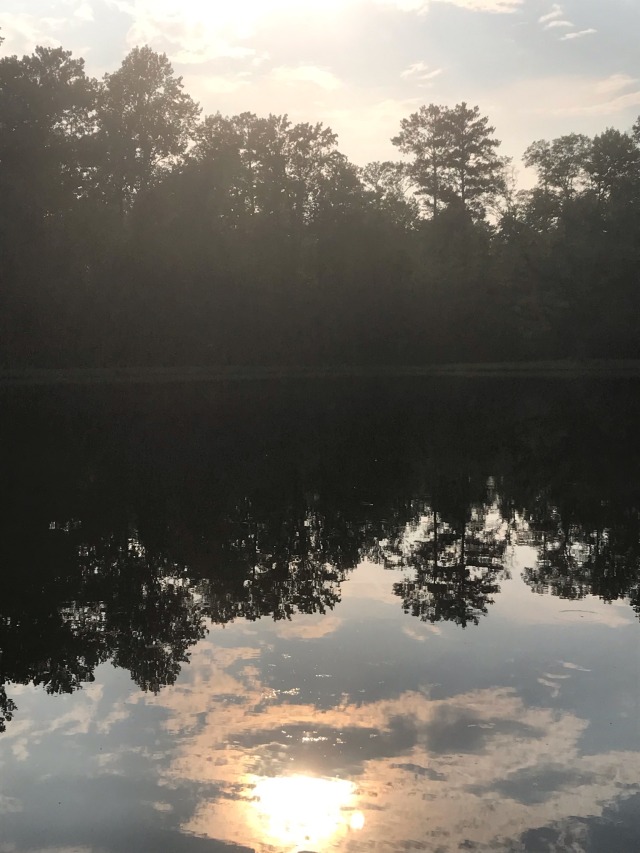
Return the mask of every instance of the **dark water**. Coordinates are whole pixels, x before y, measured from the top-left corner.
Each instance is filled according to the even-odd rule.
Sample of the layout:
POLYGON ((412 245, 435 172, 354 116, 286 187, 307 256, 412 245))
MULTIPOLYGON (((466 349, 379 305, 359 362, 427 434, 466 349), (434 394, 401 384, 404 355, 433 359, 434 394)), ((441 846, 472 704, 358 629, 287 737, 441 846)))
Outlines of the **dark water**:
POLYGON ((640 383, 629 381, 490 381, 246 383, 233 387, 7 390, 1 393, 0 786, 0 852, 135 853, 207 853, 240 848, 258 851, 635 851, 640 845, 640 383))

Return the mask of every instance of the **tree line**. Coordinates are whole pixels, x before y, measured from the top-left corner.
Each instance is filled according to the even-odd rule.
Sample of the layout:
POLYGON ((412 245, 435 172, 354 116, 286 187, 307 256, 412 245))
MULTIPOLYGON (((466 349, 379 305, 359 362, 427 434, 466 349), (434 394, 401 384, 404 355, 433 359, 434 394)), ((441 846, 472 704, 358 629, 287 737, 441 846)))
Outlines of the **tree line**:
POLYGON ((60 48, 38 47, 32 55, 0 58, 0 361, 4 367, 57 366, 424 363, 450 361, 640 356, 636 322, 640 306, 637 272, 640 259, 640 119, 628 133, 610 128, 592 138, 577 133, 532 143, 522 159, 538 176, 533 190, 519 191, 489 119, 469 104, 424 106, 403 120, 393 141, 402 159, 355 166, 339 151, 336 134, 322 124, 294 123, 285 115, 203 115, 166 57, 145 46, 131 50, 117 70, 97 81, 86 74, 83 60, 60 48))

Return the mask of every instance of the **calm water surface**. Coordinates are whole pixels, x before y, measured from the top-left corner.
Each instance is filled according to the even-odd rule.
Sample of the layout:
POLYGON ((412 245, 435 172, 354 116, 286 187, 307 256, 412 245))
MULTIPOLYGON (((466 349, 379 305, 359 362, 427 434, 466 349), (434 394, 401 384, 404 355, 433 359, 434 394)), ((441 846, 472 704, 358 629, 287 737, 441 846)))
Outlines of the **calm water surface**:
POLYGON ((3 853, 214 853, 231 850, 276 851, 636 851, 640 842, 640 384, 626 381, 452 381, 247 383, 227 387, 7 390, 1 392, 0 849, 3 853))

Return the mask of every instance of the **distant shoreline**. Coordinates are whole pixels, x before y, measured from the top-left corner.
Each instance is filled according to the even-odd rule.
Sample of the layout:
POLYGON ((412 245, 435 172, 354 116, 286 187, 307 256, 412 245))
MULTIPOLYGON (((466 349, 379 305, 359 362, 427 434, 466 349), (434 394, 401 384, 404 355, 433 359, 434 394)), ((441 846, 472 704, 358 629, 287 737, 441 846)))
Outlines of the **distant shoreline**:
POLYGON ((598 378, 640 378, 640 360, 600 360, 572 361, 568 360, 500 363, 463 363, 394 367, 372 366, 294 367, 179 367, 74 368, 62 369, 32 368, 0 370, 0 387, 29 386, 123 384, 144 384, 228 382, 238 381, 360 378, 372 379, 422 377, 481 378, 598 378))

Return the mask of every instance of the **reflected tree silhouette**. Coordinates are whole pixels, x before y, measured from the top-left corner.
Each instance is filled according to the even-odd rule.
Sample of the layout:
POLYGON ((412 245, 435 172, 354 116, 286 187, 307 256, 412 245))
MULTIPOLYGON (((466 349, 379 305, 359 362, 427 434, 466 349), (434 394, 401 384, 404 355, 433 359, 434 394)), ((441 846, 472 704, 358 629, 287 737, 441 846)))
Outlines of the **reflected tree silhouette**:
POLYGON ((1 684, 0 689, 0 733, 6 732, 6 723, 11 721, 16 708, 15 703, 7 696, 5 686, 1 684))
POLYGON ((86 610, 74 609, 71 617, 75 625, 103 634, 113 665, 128 670, 135 683, 143 690, 157 693, 161 687, 175 682, 182 664, 189 660, 188 649, 205 635, 204 612, 194 595, 188 578, 183 577, 185 570, 170 562, 161 555, 151 555, 134 534, 124 542, 111 538, 90 549, 81 548, 83 587, 80 591, 80 600, 94 603, 86 610))
POLYGON ((404 612, 431 623, 450 620, 463 628, 470 624, 477 625, 496 595, 500 590, 499 581, 509 576, 503 562, 507 541, 503 533, 487 525, 487 517, 491 508, 487 505, 469 506, 461 522, 446 522, 436 510, 425 507, 419 524, 411 526, 409 538, 417 537, 411 544, 395 543, 393 559, 385 561, 389 567, 411 570, 411 574, 393 585, 394 593, 401 598, 404 612))
POLYGON ((321 389, 312 397, 303 389, 226 392, 205 400, 200 392, 74 395, 13 402, 0 428, 4 482, 0 520, 0 557, 5 568, 0 605, 0 726, 4 728, 16 711, 9 685, 34 684, 53 694, 74 692, 93 679, 97 666, 109 662, 128 671, 141 690, 156 692, 175 682, 192 646, 204 636, 208 622, 224 624, 240 619, 293 619, 297 613, 327 613, 340 602, 342 585, 363 558, 384 565, 405 613, 433 624, 444 620, 462 627, 478 625, 509 576, 506 557, 510 544, 527 543, 538 551, 538 561, 523 574, 532 590, 575 600, 593 594, 606 601, 627 600, 640 616, 640 456, 635 438, 639 414, 596 389, 529 389, 433 386, 422 396, 392 382, 381 397, 380 387, 321 389))
POLYGON ((593 594, 605 601, 614 601, 627 598, 636 609, 640 571, 640 527, 637 509, 622 511, 621 517, 611 519, 611 526, 594 529, 575 524, 564 524, 560 511, 552 508, 542 531, 536 531, 538 542, 538 559, 535 566, 527 568, 523 576, 526 583, 537 593, 547 593, 571 600, 579 600, 593 594))

